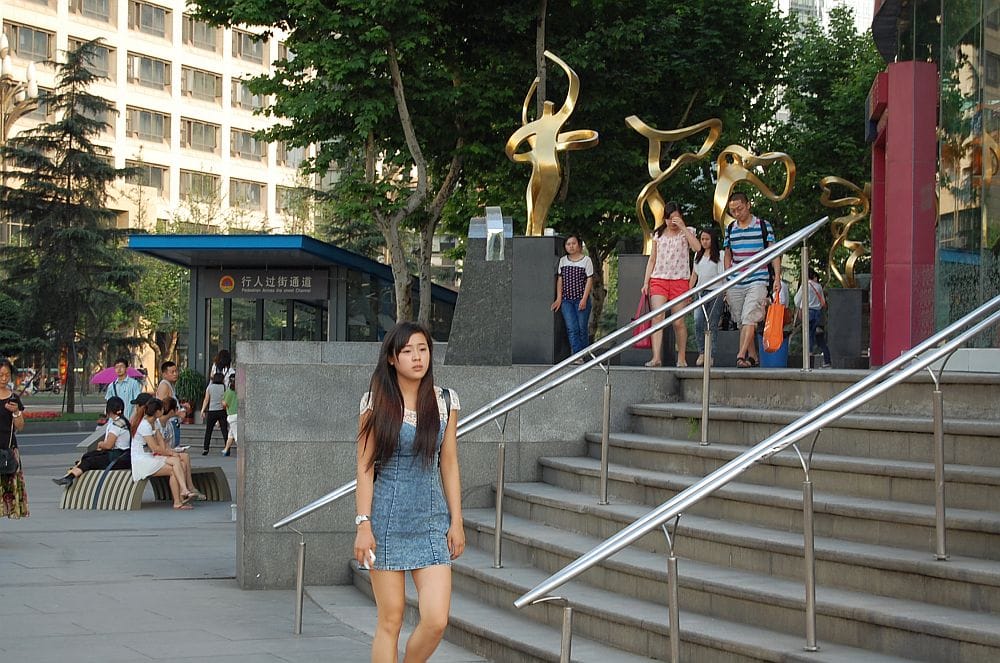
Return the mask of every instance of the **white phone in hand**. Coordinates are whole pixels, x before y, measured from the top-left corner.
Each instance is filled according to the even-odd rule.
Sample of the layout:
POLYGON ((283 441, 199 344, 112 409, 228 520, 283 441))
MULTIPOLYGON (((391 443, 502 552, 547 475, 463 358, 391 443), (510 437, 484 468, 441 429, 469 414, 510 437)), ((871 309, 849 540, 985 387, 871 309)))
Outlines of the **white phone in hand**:
POLYGON ((366 570, 370 570, 372 565, 375 561, 375 555, 373 550, 369 549, 367 553, 366 559, 362 566, 366 570))

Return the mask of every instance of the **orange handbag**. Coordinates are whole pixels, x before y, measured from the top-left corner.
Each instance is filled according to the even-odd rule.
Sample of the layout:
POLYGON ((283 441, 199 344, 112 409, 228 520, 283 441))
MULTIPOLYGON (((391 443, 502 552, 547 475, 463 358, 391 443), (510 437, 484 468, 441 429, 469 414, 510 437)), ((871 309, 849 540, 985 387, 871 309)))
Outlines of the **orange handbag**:
POLYGON ((786 307, 777 301, 770 304, 767 310, 763 334, 763 345, 766 352, 775 352, 779 350, 784 341, 783 334, 785 311, 786 307))

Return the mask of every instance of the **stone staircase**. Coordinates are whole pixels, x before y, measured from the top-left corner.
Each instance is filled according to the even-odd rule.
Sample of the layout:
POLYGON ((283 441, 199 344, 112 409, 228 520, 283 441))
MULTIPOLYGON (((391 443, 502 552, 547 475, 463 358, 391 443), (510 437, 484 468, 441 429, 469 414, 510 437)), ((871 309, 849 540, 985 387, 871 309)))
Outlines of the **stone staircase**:
MULTIPOLYGON (((1000 653, 1000 382, 994 374, 956 374, 944 378, 948 561, 934 561, 934 490, 930 379, 916 379, 898 386, 822 432, 812 462, 815 503, 818 653, 805 651, 801 489, 804 472, 791 449, 750 470, 681 517, 675 547, 679 562, 681 656, 683 661, 999 661, 1000 653)), ((496 661, 558 661, 560 608, 548 605, 515 611, 511 602, 542 580, 750 446, 863 377, 862 371, 713 370, 710 446, 699 445, 701 372, 691 369, 670 372, 678 378, 678 402, 631 405, 629 430, 611 434, 609 483, 610 505, 597 505, 600 435, 588 435, 588 456, 542 458, 539 482, 507 485, 502 569, 492 569, 493 510, 476 508, 465 512, 469 550, 454 566, 454 599, 447 638, 496 661)), ((669 660, 665 537, 656 531, 557 590, 574 605, 573 661, 669 660)), ((367 573, 355 572, 355 584, 369 592, 367 573)))

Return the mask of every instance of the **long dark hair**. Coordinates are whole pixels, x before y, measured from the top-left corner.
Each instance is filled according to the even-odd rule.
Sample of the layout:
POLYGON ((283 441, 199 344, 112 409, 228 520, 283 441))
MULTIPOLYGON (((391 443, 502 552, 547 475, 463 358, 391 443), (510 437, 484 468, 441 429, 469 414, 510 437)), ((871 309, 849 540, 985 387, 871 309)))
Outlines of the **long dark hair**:
POLYGON ((434 459, 441 424, 433 378, 433 342, 429 329, 415 322, 400 322, 387 333, 383 342, 376 367, 371 378, 369 390, 371 412, 363 418, 359 433, 359 442, 371 434, 375 446, 370 467, 388 461, 396 451, 403 415, 404 406, 395 366, 389 362, 395 359, 413 334, 422 334, 426 340, 429 351, 427 371, 420 382, 417 399, 417 426, 415 442, 415 449, 427 468, 434 459))
MULTIPOLYGON (((709 234, 711 239, 710 243, 709 254, 710 260, 715 263, 719 263, 720 255, 719 238, 716 229, 713 227, 707 227, 699 230, 699 242, 701 234, 705 233, 709 234)), ((695 255, 695 262, 699 262, 702 258, 705 252, 705 248, 701 248, 695 255)))
POLYGON ((675 201, 670 201, 665 204, 664 213, 663 212, 664 223, 662 223, 652 232, 658 237, 662 235, 667 225, 666 220, 675 212, 681 212, 680 206, 675 201))
POLYGON ((223 371, 226 369, 230 368, 232 362, 230 352, 224 348, 219 350, 213 361, 213 363, 217 371, 223 371))

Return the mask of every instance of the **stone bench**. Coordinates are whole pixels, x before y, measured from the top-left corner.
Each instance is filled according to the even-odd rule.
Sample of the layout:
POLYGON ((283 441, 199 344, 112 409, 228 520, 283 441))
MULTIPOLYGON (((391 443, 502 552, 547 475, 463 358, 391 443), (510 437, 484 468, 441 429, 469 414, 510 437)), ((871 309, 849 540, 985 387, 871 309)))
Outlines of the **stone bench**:
MULTIPOLYGON (((155 499, 159 501, 172 501, 169 486, 169 477, 150 477, 137 482, 132 481, 131 470, 86 471, 64 491, 60 504, 61 509, 94 510, 137 510, 141 508, 143 495, 147 483, 152 483, 155 499)), ((205 494, 209 501, 231 502, 232 496, 228 482, 221 467, 192 467, 192 477, 195 489, 205 494)))

